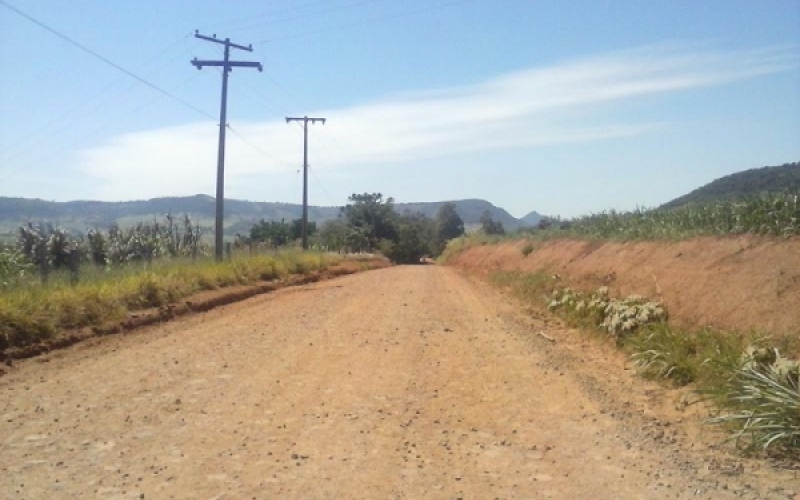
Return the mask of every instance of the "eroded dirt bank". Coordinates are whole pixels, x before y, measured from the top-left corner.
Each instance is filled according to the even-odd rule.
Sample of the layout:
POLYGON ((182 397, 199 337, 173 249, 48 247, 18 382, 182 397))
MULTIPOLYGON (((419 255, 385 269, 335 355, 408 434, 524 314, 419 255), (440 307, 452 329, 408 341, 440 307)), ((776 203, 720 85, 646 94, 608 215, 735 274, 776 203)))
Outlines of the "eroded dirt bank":
POLYGON ((735 330, 755 329, 766 332, 800 334, 800 240, 770 239, 751 236, 722 238, 700 238, 678 242, 632 242, 626 243, 587 241, 568 239, 533 242, 534 251, 525 257, 521 250, 530 241, 518 241, 470 248, 452 259, 449 263, 463 269, 483 274, 499 271, 545 272, 558 274, 567 284, 590 290, 606 284, 618 295, 639 294, 665 302, 669 310, 671 321, 685 326, 696 327, 712 326, 735 330))
POLYGON ((473 282, 452 269, 433 266, 389 268, 263 295, 129 334, 100 338, 18 363, 0 383, 0 498, 21 499, 433 499, 796 499, 800 484, 796 471, 780 470, 709 448, 705 441, 685 428, 664 389, 636 378, 617 354, 586 343, 585 338, 546 315, 524 314, 520 305, 485 284, 473 282))

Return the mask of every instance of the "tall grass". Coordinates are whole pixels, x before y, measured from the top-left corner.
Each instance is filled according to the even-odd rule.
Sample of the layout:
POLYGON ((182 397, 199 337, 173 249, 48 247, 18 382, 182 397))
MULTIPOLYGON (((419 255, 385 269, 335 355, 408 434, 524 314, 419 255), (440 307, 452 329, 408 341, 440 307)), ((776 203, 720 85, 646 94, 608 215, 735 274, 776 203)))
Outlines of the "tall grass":
POLYGON ((24 345, 53 336, 58 330, 96 325, 124 318, 128 312, 169 304, 198 291, 279 278, 291 274, 303 274, 325 267, 341 259, 335 255, 312 252, 287 251, 273 254, 235 256, 230 261, 220 262, 207 258, 196 261, 188 259, 158 260, 150 264, 134 264, 110 268, 92 268, 91 272, 83 273, 79 283, 72 286, 67 273, 53 275, 46 286, 33 282, 15 285, 0 291, 0 349, 24 345))
POLYGON ((705 392, 712 396, 721 410, 720 414, 710 422, 727 425, 733 430, 732 439, 740 443, 744 442, 749 449, 767 449, 774 445, 785 450, 800 450, 800 390, 798 383, 796 367, 793 375, 788 376, 775 365, 756 366, 751 364, 738 367, 721 385, 709 389, 705 392))
POLYGON ((770 194, 733 201, 722 201, 701 205, 689 205, 670 210, 654 209, 638 209, 631 211, 608 211, 577 218, 565 224, 569 233, 601 238, 633 240, 638 239, 673 239, 704 235, 756 234, 788 237, 800 235, 800 195, 785 193, 781 194, 770 194))

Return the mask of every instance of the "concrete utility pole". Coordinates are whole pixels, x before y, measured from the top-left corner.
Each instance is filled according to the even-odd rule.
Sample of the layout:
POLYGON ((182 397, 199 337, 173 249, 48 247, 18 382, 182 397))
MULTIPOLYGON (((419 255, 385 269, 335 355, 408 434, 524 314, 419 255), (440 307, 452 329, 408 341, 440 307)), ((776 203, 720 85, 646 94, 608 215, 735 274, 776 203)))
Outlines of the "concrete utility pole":
POLYGON ((207 41, 225 45, 224 60, 220 61, 204 60, 199 60, 195 57, 190 63, 199 70, 206 66, 213 66, 222 67, 222 88, 220 114, 218 154, 216 192, 215 241, 215 256, 217 261, 221 261, 223 257, 223 228, 224 206, 224 167, 226 127, 228 74, 233 67, 253 67, 261 71, 263 70, 261 62, 229 61, 230 48, 234 48, 252 52, 252 45, 244 46, 232 43, 229 38, 223 40, 217 39, 215 34, 211 37, 199 34, 196 30, 195 37, 207 41))
POLYGON ((289 123, 293 121, 302 121, 304 130, 304 164, 303 187, 303 204, 302 227, 302 245, 303 249, 308 249, 308 236, 307 232, 308 220, 308 123, 311 122, 313 124, 318 121, 325 125, 326 118, 312 118, 306 116, 302 117, 286 117, 286 122, 289 123))

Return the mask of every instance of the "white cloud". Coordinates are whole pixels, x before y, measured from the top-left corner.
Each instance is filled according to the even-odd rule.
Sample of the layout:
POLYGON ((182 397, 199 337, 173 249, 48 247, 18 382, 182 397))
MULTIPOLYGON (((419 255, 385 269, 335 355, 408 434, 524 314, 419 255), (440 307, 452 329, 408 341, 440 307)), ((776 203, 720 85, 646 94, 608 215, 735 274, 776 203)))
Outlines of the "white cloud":
MULTIPOLYGON (((598 111, 600 104, 723 84, 760 75, 774 73, 798 67, 799 56, 795 46, 724 52, 675 45, 639 48, 505 74, 481 83, 447 89, 404 94, 355 106, 315 111, 313 116, 327 116, 329 124, 314 126, 310 163, 318 170, 354 168, 493 149, 529 147, 635 136, 652 131, 659 123, 617 123, 598 111)), ((213 192, 218 128, 206 122, 125 134, 81 153, 79 168, 100 182, 99 199, 123 199, 213 192)), ((270 172, 284 172, 301 163, 302 132, 298 127, 278 121, 240 124, 235 127, 249 144, 234 134, 229 134, 225 176, 235 186, 237 177, 270 172)))

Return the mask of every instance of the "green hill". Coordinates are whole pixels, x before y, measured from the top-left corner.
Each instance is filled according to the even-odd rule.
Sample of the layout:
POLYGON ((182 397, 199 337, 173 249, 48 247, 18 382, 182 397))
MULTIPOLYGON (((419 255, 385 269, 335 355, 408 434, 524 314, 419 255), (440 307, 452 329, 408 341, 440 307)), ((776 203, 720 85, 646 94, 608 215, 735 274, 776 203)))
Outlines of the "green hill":
MULTIPOLYGON (((210 233, 216 208, 214 198, 206 195, 196 195, 188 197, 168 197, 137 201, 115 202, 84 201, 55 202, 36 199, 0 197, 0 239, 13 239, 19 226, 32 222, 36 224, 48 224, 65 229, 77 235, 94 228, 106 229, 114 223, 126 228, 136 223, 162 219, 167 214, 179 215, 187 214, 210 233)), ((230 237, 238 233, 247 233, 252 225, 262 219, 275 221, 296 219, 302 215, 302 206, 297 204, 261 202, 225 199, 225 234, 230 237)), ((483 200, 470 199, 454 201, 457 211, 467 225, 477 225, 482 214, 487 210, 508 229, 512 230, 522 226, 521 222, 503 209, 483 200)), ((445 202, 424 202, 420 203, 396 203, 397 212, 421 212, 432 218, 445 202)), ((309 220, 320 223, 339 216, 339 207, 327 207, 309 206, 309 220)))
POLYGON ((773 192, 782 192, 787 191, 800 192, 800 162, 782 164, 781 166, 769 166, 741 171, 715 180, 685 195, 668 202, 660 207, 666 209, 676 208, 688 204, 703 204, 716 201, 733 199, 773 192))

